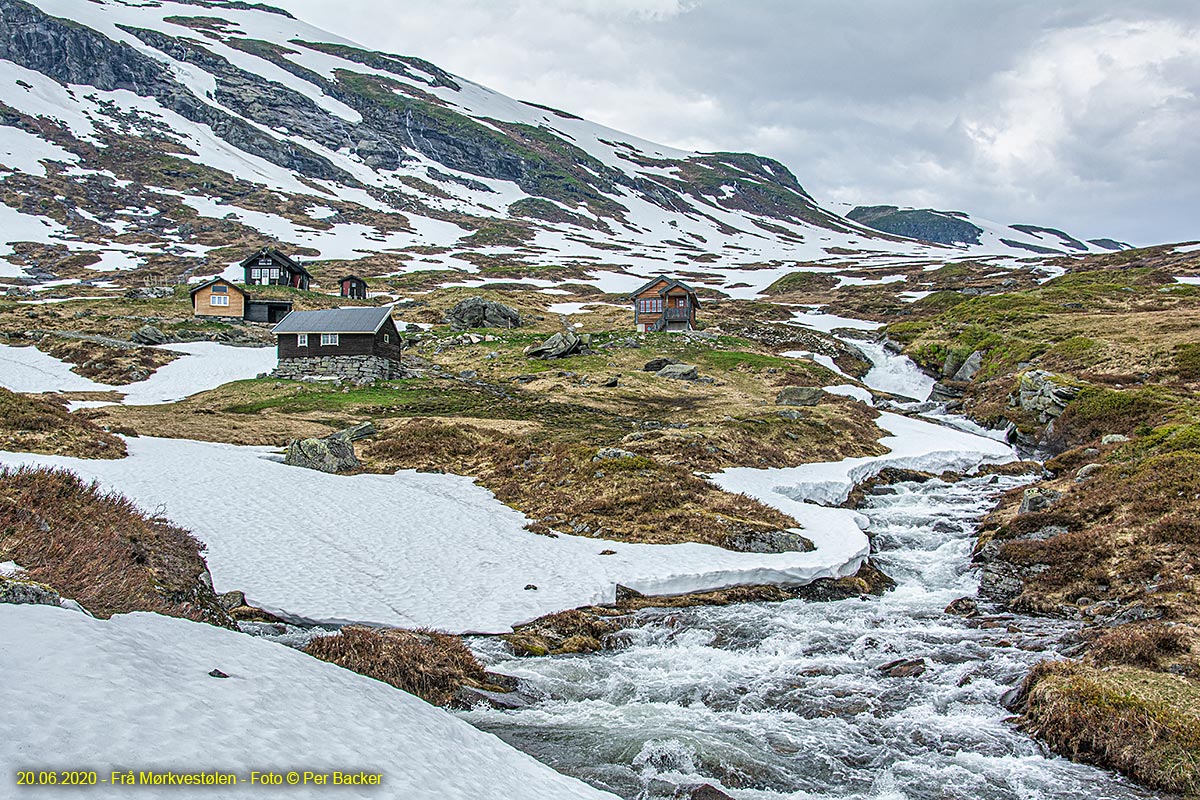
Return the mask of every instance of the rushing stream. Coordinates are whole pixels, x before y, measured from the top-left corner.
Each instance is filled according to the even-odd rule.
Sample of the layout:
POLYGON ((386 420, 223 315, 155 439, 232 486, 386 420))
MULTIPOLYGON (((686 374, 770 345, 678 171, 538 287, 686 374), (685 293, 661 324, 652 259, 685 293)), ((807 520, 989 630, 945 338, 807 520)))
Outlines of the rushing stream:
POLYGON ((878 564, 900 584, 881 598, 646 611, 625 648, 588 656, 513 659, 491 640, 478 644, 492 668, 520 677, 532 706, 515 712, 478 708, 462 716, 559 770, 631 799, 672 798, 675 786, 711 782, 739 800, 774 798, 1009 798, 1104 799, 1153 797, 1113 774, 1052 756, 1010 724, 999 697, 1019 682, 1030 666, 1071 639, 1072 627, 1058 621, 995 615, 968 620, 942 612, 951 599, 974 594, 978 582, 968 563, 974 528, 1000 491, 1020 483, 1016 478, 994 477, 898 484, 868 498, 867 513, 878 564), (878 668, 897 659, 924 659, 928 670, 916 677, 890 677, 878 668))

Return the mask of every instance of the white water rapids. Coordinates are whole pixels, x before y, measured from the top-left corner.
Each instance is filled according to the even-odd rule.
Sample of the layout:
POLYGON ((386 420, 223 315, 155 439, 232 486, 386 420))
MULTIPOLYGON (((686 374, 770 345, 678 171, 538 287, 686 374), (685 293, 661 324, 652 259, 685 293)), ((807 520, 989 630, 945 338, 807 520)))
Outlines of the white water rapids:
POLYGON ((626 648, 587 656, 515 659, 491 641, 478 644, 491 668, 520 677, 533 706, 515 712, 478 708, 462 716, 558 769, 631 799, 671 798, 677 786, 709 782, 739 800, 794 798, 934 798, 1114 800, 1152 796, 1111 773, 1053 756, 1013 726, 998 699, 1073 631, 1068 624, 1009 615, 966 620, 942 612, 951 599, 975 593, 978 581, 969 563, 975 525, 1002 490, 1020 484, 1016 478, 976 477, 956 482, 903 483, 870 497, 866 509, 878 564, 900 584, 880 598, 645 611, 626 648), (925 660, 928 670, 920 677, 887 677, 878 667, 900 658, 925 660))

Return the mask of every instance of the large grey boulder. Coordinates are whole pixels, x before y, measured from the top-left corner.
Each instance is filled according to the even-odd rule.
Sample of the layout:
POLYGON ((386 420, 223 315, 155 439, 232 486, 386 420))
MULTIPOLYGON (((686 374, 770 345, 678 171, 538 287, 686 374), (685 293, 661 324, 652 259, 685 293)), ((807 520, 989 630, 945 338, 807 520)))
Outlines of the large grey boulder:
POLYGON ((168 338, 162 331, 155 327, 150 325, 144 325, 135 331, 130 338, 134 343, 146 345, 160 345, 168 342, 168 338))
POLYGON ((1077 397, 1080 391, 1078 387, 1064 385, 1054 380, 1057 376, 1041 370, 1033 370, 1022 375, 1019 382, 1017 402, 1022 409, 1037 414, 1040 422, 1048 422, 1060 416, 1071 401, 1077 397))
POLYGON ((59 593, 44 584, 18 577, 7 577, 0 574, 0 603, 13 604, 48 605, 59 606, 61 601, 59 593))
POLYGON ((156 287, 142 287, 132 288, 126 291, 124 297, 131 299, 157 299, 171 297, 174 293, 174 287, 170 286, 158 286, 156 287))
POLYGON ((967 382, 972 380, 982 367, 983 356, 980 351, 973 351, 958 368, 951 377, 953 381, 967 382))
POLYGON ((509 306, 477 296, 473 296, 462 300, 447 313, 447 321, 454 330, 464 330, 474 328, 518 328, 521 323, 519 313, 509 306))
POLYGON ((1024 491, 1018 514, 1032 513, 1046 510, 1061 498, 1062 493, 1052 489, 1037 487, 1031 487, 1024 491))
POLYGON ((688 381, 696 381, 699 377, 698 370, 695 366, 683 364, 668 364, 655 373, 657 377, 688 381))
POLYGON ((777 394, 776 405, 803 406, 814 406, 821 403, 826 394, 822 388, 816 387, 789 386, 784 388, 777 394))
POLYGON ((592 459, 593 462, 613 459, 628 458, 634 458, 638 455, 630 451, 614 447, 600 449, 592 459))
POLYGON ((348 438, 335 434, 328 437, 293 440, 288 445, 284 463, 290 465, 330 473, 340 473, 352 471, 360 467, 352 442, 348 438))
POLYGON ((545 359, 561 358, 578 353, 583 349, 583 340, 578 336, 572 333, 556 333, 540 344, 529 347, 523 352, 527 357, 545 359))
POLYGON ((941 403, 948 403, 959 400, 965 395, 965 385, 960 383, 954 383, 944 380, 936 382, 933 386, 929 397, 930 401, 941 403))

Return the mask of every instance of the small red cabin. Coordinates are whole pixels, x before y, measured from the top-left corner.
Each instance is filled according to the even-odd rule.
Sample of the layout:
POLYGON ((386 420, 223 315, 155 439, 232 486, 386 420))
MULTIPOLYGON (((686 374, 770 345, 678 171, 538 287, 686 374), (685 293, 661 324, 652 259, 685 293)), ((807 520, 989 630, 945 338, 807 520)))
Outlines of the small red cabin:
POLYGON ((340 296, 353 299, 365 300, 367 297, 367 282, 359 276, 353 275, 349 275, 339 280, 340 292, 340 296))
POLYGON ((634 305, 634 317, 635 327, 638 332, 675 331, 693 330, 695 326, 695 313, 700 304, 694 290, 680 281, 666 276, 658 276, 629 296, 634 305))

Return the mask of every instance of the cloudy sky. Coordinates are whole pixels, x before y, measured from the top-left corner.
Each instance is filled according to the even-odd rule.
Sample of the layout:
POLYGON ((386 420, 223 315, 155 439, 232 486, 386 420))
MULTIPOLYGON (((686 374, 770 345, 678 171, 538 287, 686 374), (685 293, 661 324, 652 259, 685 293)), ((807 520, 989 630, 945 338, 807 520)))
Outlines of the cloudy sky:
POLYGON ((1088 238, 1110 236, 1140 244, 1200 238, 1200 2, 1192 0, 615 0, 274 0, 308 21, 377 49, 419 56, 513 97, 548 104, 654 141, 690 149, 750 151, 777 158, 823 203, 914 205, 963 210, 1004 223, 1024 222, 1056 226, 1088 238))

